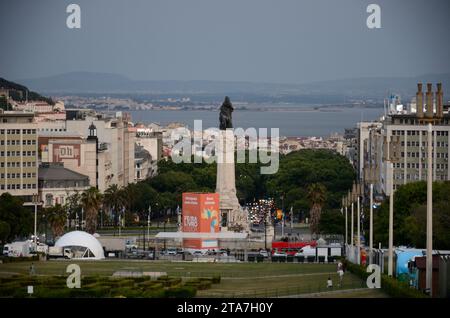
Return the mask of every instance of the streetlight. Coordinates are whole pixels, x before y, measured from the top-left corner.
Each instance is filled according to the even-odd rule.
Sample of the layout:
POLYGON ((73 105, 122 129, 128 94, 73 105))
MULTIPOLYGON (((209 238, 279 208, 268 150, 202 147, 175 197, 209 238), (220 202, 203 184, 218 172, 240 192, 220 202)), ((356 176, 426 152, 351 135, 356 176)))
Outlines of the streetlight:
POLYGON ((390 191, 389 206, 389 239, 388 260, 388 276, 392 276, 393 274, 393 208, 394 196, 393 175, 393 163, 391 162, 390 161, 388 166, 390 178, 389 178, 391 182, 389 187, 390 191))
POLYGON ((432 235, 433 231, 432 226, 432 173, 433 166, 432 139, 432 126, 431 122, 428 126, 428 156, 427 161, 428 165, 427 170, 427 223, 426 258, 426 289, 432 298, 432 235))
POLYGON ((83 226, 84 211, 84 209, 82 206, 81 213, 81 229, 82 231, 84 227, 83 226))
POLYGON ((372 264, 373 262, 373 183, 371 183, 370 186, 370 214, 369 239, 369 264, 372 264))
POLYGON ((149 205, 148 212, 147 227, 147 237, 149 238, 151 220, 151 205, 149 205))
POLYGON ((357 258, 357 264, 360 264, 360 260, 361 242, 361 237, 360 228, 361 222, 360 218, 361 214, 361 207, 360 198, 362 194, 362 187, 361 183, 358 183, 357 186, 357 254, 356 252, 357 258))

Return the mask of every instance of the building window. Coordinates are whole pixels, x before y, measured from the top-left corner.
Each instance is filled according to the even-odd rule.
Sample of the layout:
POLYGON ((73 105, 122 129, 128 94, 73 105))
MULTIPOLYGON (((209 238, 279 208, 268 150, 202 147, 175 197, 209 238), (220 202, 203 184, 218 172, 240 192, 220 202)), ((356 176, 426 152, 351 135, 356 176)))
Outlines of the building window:
POLYGON ((53 196, 51 194, 47 194, 45 197, 45 202, 47 206, 52 205, 53 201, 53 196))

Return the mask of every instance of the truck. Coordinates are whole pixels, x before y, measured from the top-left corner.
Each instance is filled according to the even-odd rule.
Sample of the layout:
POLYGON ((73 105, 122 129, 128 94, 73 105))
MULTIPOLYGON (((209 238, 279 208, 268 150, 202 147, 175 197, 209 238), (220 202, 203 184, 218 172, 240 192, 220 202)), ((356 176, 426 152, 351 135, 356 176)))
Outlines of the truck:
POLYGON ((110 237, 98 237, 97 239, 101 244, 104 250, 105 256, 109 256, 120 257, 126 250, 126 239, 122 238, 110 237))
POLYGON ((70 248, 65 248, 58 246, 49 246, 48 249, 48 255, 47 253, 48 258, 64 258, 69 259, 73 258, 73 254, 70 248))
POLYGON ((32 256, 31 253, 31 242, 29 241, 22 241, 20 242, 14 242, 7 244, 4 245, 3 250, 3 254, 4 256, 13 257, 28 257, 32 256))

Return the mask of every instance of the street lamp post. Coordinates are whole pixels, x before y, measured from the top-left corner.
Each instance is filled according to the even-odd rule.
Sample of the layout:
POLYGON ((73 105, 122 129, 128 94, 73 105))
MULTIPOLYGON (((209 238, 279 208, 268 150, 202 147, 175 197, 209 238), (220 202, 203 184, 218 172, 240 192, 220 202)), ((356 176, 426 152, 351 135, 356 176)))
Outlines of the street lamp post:
MULTIPOLYGON (((163 229, 165 230, 163 230, 165 233, 166 229, 166 221, 164 218, 163 229)), ((166 238, 164 238, 164 249, 166 252, 166 238)))
POLYGON ((432 124, 428 124, 428 156, 427 161, 428 165, 427 170, 427 228, 426 251, 426 289, 431 297, 432 295, 432 266, 433 262, 432 249, 432 235, 433 231, 432 226, 432 179, 433 164, 432 133, 432 124))
POLYGON ((33 196, 34 210, 34 246, 36 252, 37 246, 37 210, 38 198, 38 194, 34 194, 33 196))
POLYGON ((369 264, 372 264, 373 262, 373 185, 371 182, 370 187, 370 213, 369 238, 369 264))
POLYGON ((391 161, 389 164, 390 185, 389 211, 389 240, 388 261, 388 275, 391 276, 393 275, 393 207, 394 197, 393 176, 393 164, 391 161))
POLYGON ((81 229, 82 231, 84 227, 83 226, 84 211, 84 209, 82 206, 81 213, 81 229))
POLYGON ((121 214, 119 214, 119 220, 118 218, 119 222, 119 238, 121 235, 121 214))
POLYGON ((149 240, 150 237, 150 231, 151 215, 151 205, 149 205, 148 212, 147 227, 147 236, 149 240))
POLYGON ((356 253, 357 259, 357 264, 360 264, 360 260, 361 242, 361 237, 360 228, 361 222, 360 218, 361 212, 361 208, 360 197, 362 193, 361 188, 361 184, 357 184, 357 249, 356 253))

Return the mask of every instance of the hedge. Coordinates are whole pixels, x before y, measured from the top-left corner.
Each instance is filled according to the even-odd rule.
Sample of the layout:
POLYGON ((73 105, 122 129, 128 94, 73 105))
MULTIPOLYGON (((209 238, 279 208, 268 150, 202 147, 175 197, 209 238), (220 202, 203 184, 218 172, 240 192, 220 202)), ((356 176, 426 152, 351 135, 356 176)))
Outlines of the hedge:
POLYGON ((196 293, 196 289, 191 287, 186 286, 184 287, 174 288, 170 288, 165 291, 164 296, 170 298, 190 298, 195 297, 196 293))
MULTIPOLYGON (((416 289, 410 287, 408 283, 399 281, 396 279, 388 276, 384 274, 381 274, 381 289, 385 292, 390 296, 394 298, 428 298, 429 296, 416 289)), ((343 263, 346 269, 366 281, 370 273, 366 272, 366 267, 352 263, 347 260, 343 260, 343 263)))
POLYGON ((36 256, 26 257, 16 257, 0 256, 0 261, 3 263, 13 263, 18 262, 35 261, 39 261, 39 256, 35 255, 36 256))
POLYGON ((220 276, 216 276, 212 278, 200 278, 187 282, 183 285, 182 279, 178 277, 163 277, 162 279, 154 280, 138 278, 113 278, 106 276, 87 276, 82 278, 81 288, 70 289, 66 287, 66 277, 62 276, 41 276, 16 275, 9 277, 0 278, 0 297, 31 297, 27 293, 27 286, 31 285, 35 287, 32 297, 47 298, 62 298, 71 297, 75 298, 126 297, 143 297, 147 298, 160 297, 194 297, 198 289, 205 289, 210 288, 212 283, 220 283, 220 276))

